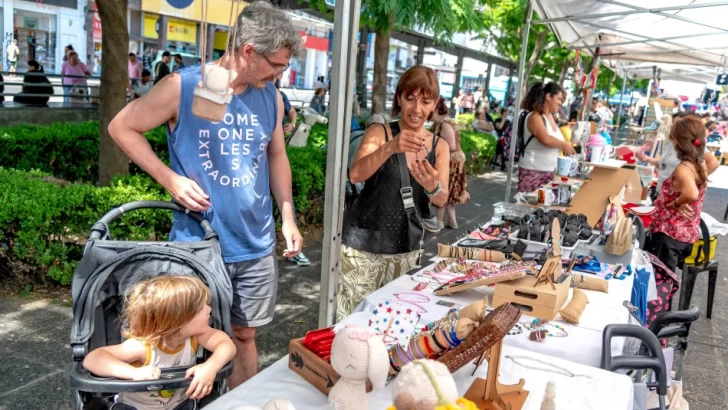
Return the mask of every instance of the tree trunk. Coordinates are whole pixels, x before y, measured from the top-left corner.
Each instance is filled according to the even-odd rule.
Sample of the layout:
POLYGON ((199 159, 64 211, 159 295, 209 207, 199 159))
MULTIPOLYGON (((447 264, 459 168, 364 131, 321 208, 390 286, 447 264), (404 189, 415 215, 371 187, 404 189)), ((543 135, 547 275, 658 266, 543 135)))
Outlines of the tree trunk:
POLYGON ((99 185, 107 185, 118 175, 127 175, 129 171, 129 160, 123 152, 111 138, 108 132, 109 123, 126 104, 126 88, 128 81, 128 72, 127 68, 129 36, 127 29, 127 16, 128 0, 96 0, 100 19, 104 29, 102 40, 103 57, 102 61, 100 99, 100 127, 99 150, 99 185))
POLYGON ((384 113, 386 109, 387 91, 387 77, 389 57, 390 39, 391 29, 394 24, 394 13, 389 18, 390 24, 385 29, 376 29, 375 44, 375 55, 373 79, 372 107, 371 114, 380 113, 384 113))
POLYGON ((561 72, 560 72, 558 84, 563 88, 563 85, 567 75, 568 71, 571 66, 573 60, 567 59, 562 66, 561 72))
POLYGON ((545 41, 548 31, 543 31, 538 34, 534 47, 530 57, 526 62, 525 71, 523 77, 523 84, 518 85, 521 86, 522 98, 525 98, 526 93, 529 79, 532 71, 541 55, 545 41))

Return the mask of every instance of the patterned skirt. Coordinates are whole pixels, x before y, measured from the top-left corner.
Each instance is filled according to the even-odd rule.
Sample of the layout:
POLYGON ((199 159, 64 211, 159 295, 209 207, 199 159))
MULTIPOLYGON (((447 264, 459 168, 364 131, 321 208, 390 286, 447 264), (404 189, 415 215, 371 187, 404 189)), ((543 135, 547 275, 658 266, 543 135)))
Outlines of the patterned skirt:
POLYGON ((532 170, 526 169, 519 167, 518 177, 519 175, 518 186, 518 192, 524 192, 529 193, 552 181, 554 173, 553 172, 532 170))
POLYGON ((408 253, 391 255, 375 254, 357 250, 342 244, 340 256, 341 262, 341 268, 336 295, 337 302, 336 317, 336 322, 339 322, 351 314, 366 297, 366 296, 402 275, 414 269, 418 266, 422 252, 421 250, 412 251, 408 253))
POLYGON ((447 204, 454 205, 465 204, 469 202, 470 198, 467 186, 467 180, 465 166, 466 157, 462 150, 451 153, 450 158, 449 191, 447 204))

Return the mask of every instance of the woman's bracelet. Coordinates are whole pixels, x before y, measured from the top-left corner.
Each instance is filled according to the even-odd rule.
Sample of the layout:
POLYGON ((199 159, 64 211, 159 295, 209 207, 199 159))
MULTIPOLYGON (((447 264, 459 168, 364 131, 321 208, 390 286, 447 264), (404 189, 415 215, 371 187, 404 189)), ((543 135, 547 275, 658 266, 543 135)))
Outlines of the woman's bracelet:
POLYGON ((435 189, 433 192, 428 192, 426 189, 425 192, 428 197, 433 197, 437 195, 441 192, 441 183, 439 180, 435 189))

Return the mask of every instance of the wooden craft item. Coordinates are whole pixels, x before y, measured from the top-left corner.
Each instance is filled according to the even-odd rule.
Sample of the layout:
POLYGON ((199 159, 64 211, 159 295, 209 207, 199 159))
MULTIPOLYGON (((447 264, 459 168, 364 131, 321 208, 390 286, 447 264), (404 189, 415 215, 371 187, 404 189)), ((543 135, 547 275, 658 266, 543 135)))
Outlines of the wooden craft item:
POLYGON ((497 283, 509 281, 522 278, 526 276, 526 270, 521 270, 502 275, 484 278, 464 283, 457 283, 444 285, 435 290, 433 294, 440 296, 446 296, 467 290, 483 286, 485 286, 497 283))
POLYGON ((502 353, 503 340, 499 339, 487 352, 483 352, 476 366, 479 366, 487 355, 488 367, 487 379, 478 378, 474 381, 464 397, 474 403, 481 410, 521 410, 528 396, 529 392, 523 389, 525 382, 522 378, 516 385, 503 385, 498 380, 499 369, 502 353))
POLYGON ((506 260, 505 254, 503 252, 469 247, 460 247, 443 244, 438 244, 438 257, 455 258, 461 257, 467 259, 490 262, 502 262, 506 260))
POLYGON ((572 298, 568 305, 560 312, 562 318, 567 322, 573 324, 578 324, 581 316, 585 308, 588 303, 587 297, 585 293, 579 289, 574 289, 572 298))
POLYGON ((602 278, 591 275, 587 275, 576 273, 572 274, 572 287, 581 289, 592 290, 601 292, 608 293, 609 283, 608 281, 602 278))
POLYGON ((551 233, 550 246, 548 251, 547 258, 537 276, 534 286, 535 287, 542 283, 548 283, 553 290, 557 290, 554 284, 554 278, 559 278, 563 269, 561 260, 560 231, 560 224, 558 219, 554 218, 551 229, 551 233))

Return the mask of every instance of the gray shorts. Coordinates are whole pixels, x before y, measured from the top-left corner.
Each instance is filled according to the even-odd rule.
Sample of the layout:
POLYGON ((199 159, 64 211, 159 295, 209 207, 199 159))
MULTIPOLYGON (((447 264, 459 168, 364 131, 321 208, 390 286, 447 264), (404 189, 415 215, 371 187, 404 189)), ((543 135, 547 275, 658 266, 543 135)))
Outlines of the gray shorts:
POLYGON ((274 251, 270 254, 259 259, 225 264, 230 276, 233 288, 232 325, 244 327, 260 327, 273 321, 278 287, 278 277, 277 262, 274 251))

